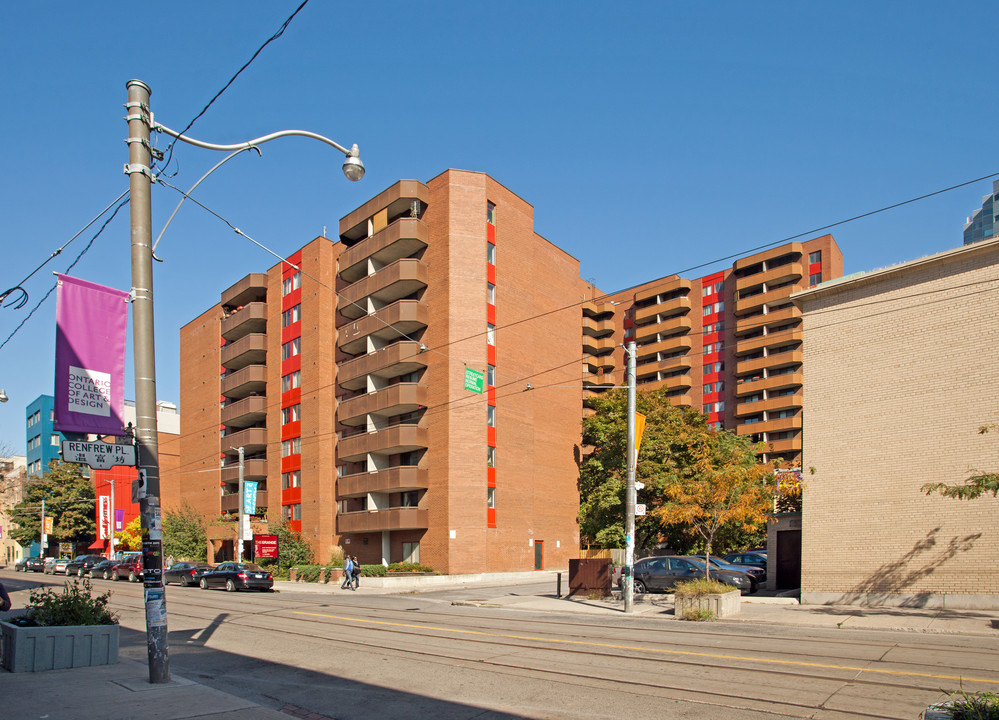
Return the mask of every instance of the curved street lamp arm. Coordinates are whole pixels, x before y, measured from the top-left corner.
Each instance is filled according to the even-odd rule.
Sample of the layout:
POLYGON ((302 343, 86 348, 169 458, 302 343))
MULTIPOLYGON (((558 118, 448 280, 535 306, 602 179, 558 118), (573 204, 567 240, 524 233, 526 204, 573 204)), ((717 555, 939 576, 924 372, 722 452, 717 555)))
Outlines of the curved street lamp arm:
POLYGON ((253 140, 235 144, 225 145, 204 142, 183 135, 155 121, 152 124, 152 129, 158 132, 162 132, 186 143, 202 148, 221 151, 229 151, 242 150, 277 138, 289 136, 301 136, 318 140, 333 147, 349 157, 357 157, 358 153, 356 145, 349 150, 336 142, 324 136, 304 130, 285 130, 272 133, 253 140))
MULTIPOLYGON (((253 145, 250 145, 232 152, 220 161, 207 172, 184 194, 173 212, 170 216, 153 244, 151 252, 154 253, 159 241, 163 236, 172 220, 188 197, 200 184, 216 170, 228 161, 239 154, 247 150, 255 150, 260 157, 262 154, 259 148, 253 145)), ((154 259, 160 260, 154 254, 154 259)))

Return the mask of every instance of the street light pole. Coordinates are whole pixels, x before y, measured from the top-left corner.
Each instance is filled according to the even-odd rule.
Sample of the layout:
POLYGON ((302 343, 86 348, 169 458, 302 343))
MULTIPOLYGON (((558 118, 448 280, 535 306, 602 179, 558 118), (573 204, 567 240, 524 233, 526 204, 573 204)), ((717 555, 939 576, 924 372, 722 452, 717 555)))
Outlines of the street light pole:
POLYGON ((241 564, 245 539, 244 530, 244 519, 246 510, 244 497, 244 447, 242 445, 237 449, 239 458, 238 481, 239 505, 236 562, 241 564))
POLYGON ((634 569, 636 488, 635 484, 636 472, 636 348, 635 342, 631 340, 626 347, 627 363, 627 442, 626 449, 627 455, 626 466, 627 470, 625 508, 626 512, 625 525, 626 552, 624 574, 624 609, 627 614, 633 612, 634 592, 634 569))
POLYGON ((157 432, 152 264, 151 167, 150 132, 153 121, 149 101, 151 89, 141 81, 132 80, 127 83, 128 98, 127 105, 129 162, 125 170, 129 177, 130 198, 132 314, 136 417, 136 436, 138 447, 138 472, 145 475, 145 496, 139 499, 143 545, 143 570, 149 671, 150 683, 169 683, 170 677, 165 598, 162 581, 162 536, 160 526, 160 492, 157 432))

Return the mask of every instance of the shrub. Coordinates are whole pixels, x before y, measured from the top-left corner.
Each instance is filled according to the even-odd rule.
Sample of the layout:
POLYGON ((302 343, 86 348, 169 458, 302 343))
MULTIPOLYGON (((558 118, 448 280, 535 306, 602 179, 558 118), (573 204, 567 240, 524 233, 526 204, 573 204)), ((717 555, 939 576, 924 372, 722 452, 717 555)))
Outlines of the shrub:
POLYGON ((710 594, 718 594, 730 592, 735 588, 715 580, 699 579, 689 581, 677 582, 674 586, 674 595, 678 597, 693 597, 710 594))
POLYGON ((698 609, 693 609, 689 610, 684 614, 682 619, 688 621, 704 621, 713 619, 714 613, 710 610, 703 608, 698 609))
POLYGON ((407 562, 397 562, 395 563, 391 563, 388 567, 388 572, 420 572, 431 573, 435 571, 430 567, 421 565, 417 563, 407 562))
POLYGON ((948 706, 940 707, 943 711, 949 713, 954 720, 999 720, 999 695, 986 691, 981 691, 969 694, 963 690, 952 694, 948 706))
POLYGON ((376 564, 374 565, 361 565, 361 575, 368 577, 382 577, 386 575, 387 571, 386 567, 381 564, 376 564))
POLYGON ((108 625, 117 623, 118 619, 108 606, 111 595, 110 591, 94 597, 89 580, 85 579, 81 582, 66 582, 61 594, 49 588, 39 589, 30 591, 26 614, 28 620, 40 626, 108 625))

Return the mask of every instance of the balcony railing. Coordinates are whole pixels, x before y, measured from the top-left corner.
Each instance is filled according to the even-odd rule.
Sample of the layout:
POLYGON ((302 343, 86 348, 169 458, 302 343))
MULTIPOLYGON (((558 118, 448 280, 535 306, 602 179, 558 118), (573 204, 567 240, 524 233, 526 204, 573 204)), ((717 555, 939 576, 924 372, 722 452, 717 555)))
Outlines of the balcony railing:
POLYGON ((366 458, 367 454, 374 453, 390 455, 428 448, 428 432, 426 428, 416 425, 397 425, 385 429, 359 433, 355 435, 341 436, 337 446, 337 456, 343 462, 359 461, 366 458))
POLYGON ((340 276, 345 282, 353 283, 367 275, 369 258, 380 265, 387 265, 401 258, 411 257, 428 245, 429 231, 425 223, 415 218, 400 218, 385 228, 371 236, 344 250, 339 259, 341 269, 340 276))
POLYGON ((420 342, 403 340, 376 351, 340 363, 337 368, 337 378, 340 386, 348 391, 364 388, 367 374, 378 374, 394 376, 406 374, 426 367, 425 358, 420 357, 420 342))
MULTIPOLYGON (((244 461, 244 480, 258 480, 267 476, 267 459, 251 459, 244 461)), ((239 468, 238 463, 234 465, 227 465, 221 468, 221 482, 234 483, 238 482, 239 476, 239 468)))
POLYGON ((251 302, 221 320, 221 335, 229 343, 251 333, 263 333, 266 329, 267 304, 263 302, 251 302))
POLYGON ((265 300, 267 285, 267 273, 250 273, 221 293, 221 305, 233 307, 242 306, 252 302, 265 300))
POLYGON ((240 399, 255 394, 261 395, 266 392, 267 372, 267 367, 262 365, 249 365, 232 373, 227 373, 221 378, 220 389, 221 394, 231 399, 240 399))
POLYGON ((417 383, 399 383, 340 402, 337 408, 337 418, 343 424, 348 425, 363 421, 368 414, 378 414, 386 416, 400 415, 417 410, 421 406, 426 407, 428 403, 428 388, 417 383))
POLYGON ((372 492, 382 493, 402 492, 429 488, 428 471, 416 466, 397 466, 374 472, 357 473, 340 477, 336 481, 337 495, 341 497, 356 497, 365 495, 372 492))
POLYGON ((339 534, 402 530, 425 529, 429 528, 429 516, 427 510, 416 507, 398 507, 379 510, 343 513, 337 515, 337 526, 339 534))
POLYGON ((345 317, 355 319, 367 314, 367 298, 372 298, 383 306, 410 295, 427 286, 429 274, 427 265, 415 258, 402 258, 362 278, 340 291, 339 311, 345 317))
POLYGON ((337 321, 338 337, 338 348, 349 354, 357 354, 364 350, 367 337, 372 336, 387 341, 410 335, 427 326, 429 314, 426 302, 415 300, 400 300, 368 316, 354 320, 341 317, 337 321))
POLYGON ((246 427, 263 422, 266 418, 267 404, 267 398, 262 396, 250 396, 232 403, 227 403, 221 410, 221 422, 229 428, 235 428, 246 427))
POLYGON ((231 372, 251 364, 266 365, 267 335, 263 333, 251 333, 240 338, 234 342, 228 343, 221 348, 221 365, 231 372))

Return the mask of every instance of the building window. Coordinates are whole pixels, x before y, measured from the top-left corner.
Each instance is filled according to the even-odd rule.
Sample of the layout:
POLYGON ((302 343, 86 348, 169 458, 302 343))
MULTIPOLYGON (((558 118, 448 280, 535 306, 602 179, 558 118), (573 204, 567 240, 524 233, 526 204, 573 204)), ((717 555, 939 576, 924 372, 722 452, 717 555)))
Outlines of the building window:
POLYGON ((282 473, 282 489, 287 489, 300 487, 300 471, 298 470, 282 473))
POLYGON ((490 264, 495 265, 495 259, 496 253, 495 244, 487 242, 487 263, 490 264))
POLYGON ((287 327, 292 324, 300 321, 301 306, 299 304, 282 312, 282 327, 287 327))
POLYGON ((814 286, 822 282, 822 276, 821 272, 819 273, 815 273, 811 274, 809 278, 809 282, 810 286, 814 286))
POLYGON ((713 288, 710 284, 702 287, 702 297, 703 297, 707 296, 713 293, 713 288))
POLYGON ((495 406, 489 405, 487 407, 487 427, 495 427, 496 411, 495 406))
POLYGON ((810 252, 809 257, 809 263, 812 264, 821 263, 822 257, 821 250, 810 252))
POLYGON ((494 468, 496 459, 496 448, 491 446, 487 447, 487 467, 494 468))
POLYGON ((401 493, 400 503, 402 507, 418 507, 419 491, 414 490, 401 493))
POLYGON ((724 401, 718 401, 720 402, 708 403, 703 404, 703 413, 724 412, 724 401))
POLYGON ((495 387, 496 381, 496 371, 495 366, 491 365, 487 365, 487 385, 495 387))
POLYGON ((495 509, 495 488, 489 487, 487 490, 487 509, 495 509))
POLYGON ((296 338, 282 344, 282 360, 286 360, 300 354, 300 348, 301 338, 296 338))
POLYGON ((299 271, 296 271, 295 273, 285 278, 282 283, 282 295, 286 295, 300 287, 301 279, 301 275, 299 271))
POLYGON ((282 516, 285 521, 301 521, 301 504, 293 504, 291 505, 282 505, 282 516))
POLYGON ((301 437, 291 439, 282 441, 282 458, 301 453, 301 437))
POLYGON ((496 215, 496 207, 492 202, 487 202, 487 223, 495 225, 496 215))
POLYGON ((487 283, 487 303, 490 304, 495 305, 495 285, 491 283, 487 283))
POLYGON ((409 562, 419 564, 420 560, 420 542, 403 542, 402 545, 403 562, 409 562))
POLYGON ((419 456, 418 451, 411 451, 399 454, 399 466, 417 466, 419 462, 419 456))
POLYGON ((495 346, 495 326, 492 324, 487 324, 487 344, 495 346))
POLYGON ((51 434, 50 439, 50 445, 55 446, 60 446, 60 436, 57 434, 51 434))
POLYGON ((288 423, 300 421, 300 404, 295 404, 295 405, 282 409, 282 424, 288 424, 288 423))
POLYGON ((282 392, 286 392, 300 387, 300 371, 295 371, 282 377, 282 392))

